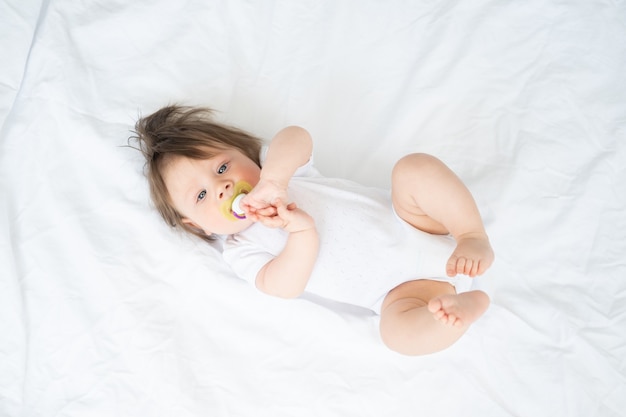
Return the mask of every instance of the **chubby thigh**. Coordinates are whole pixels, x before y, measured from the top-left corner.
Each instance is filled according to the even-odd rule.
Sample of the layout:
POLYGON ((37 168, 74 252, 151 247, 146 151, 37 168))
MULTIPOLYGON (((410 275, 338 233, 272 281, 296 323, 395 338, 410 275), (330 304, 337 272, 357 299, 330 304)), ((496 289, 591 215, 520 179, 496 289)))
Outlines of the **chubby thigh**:
POLYGON ((460 188, 465 188, 453 172, 440 160, 430 155, 417 153, 408 155, 400 159, 394 167, 392 174, 392 200, 395 211, 403 220, 420 230, 434 234, 448 234, 449 230, 437 219, 432 216, 442 215, 456 198, 453 194, 460 188), (446 207, 445 211, 442 207, 446 207))

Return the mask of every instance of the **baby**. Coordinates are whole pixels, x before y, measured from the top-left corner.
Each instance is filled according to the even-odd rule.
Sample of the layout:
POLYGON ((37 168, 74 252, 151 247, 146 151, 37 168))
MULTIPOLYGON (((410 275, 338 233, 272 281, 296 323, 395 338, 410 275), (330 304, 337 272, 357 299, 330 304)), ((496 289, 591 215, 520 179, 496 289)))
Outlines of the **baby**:
POLYGON ((240 130, 213 122, 210 109, 169 106, 137 121, 136 138, 145 157, 152 199, 165 221, 205 240, 224 239, 223 255, 237 275, 251 282, 262 292, 282 298, 296 298, 306 291, 329 299, 370 308, 380 315, 380 332, 383 342, 391 349, 406 355, 420 355, 439 351, 453 344, 488 307, 490 298, 482 291, 456 292, 457 274, 474 277, 483 273, 493 263, 494 255, 473 197, 456 175, 439 160, 427 154, 411 154, 401 159, 393 168, 391 193, 348 181, 322 177, 312 164, 312 139, 306 130, 292 126, 278 132, 265 148, 260 140, 240 130))

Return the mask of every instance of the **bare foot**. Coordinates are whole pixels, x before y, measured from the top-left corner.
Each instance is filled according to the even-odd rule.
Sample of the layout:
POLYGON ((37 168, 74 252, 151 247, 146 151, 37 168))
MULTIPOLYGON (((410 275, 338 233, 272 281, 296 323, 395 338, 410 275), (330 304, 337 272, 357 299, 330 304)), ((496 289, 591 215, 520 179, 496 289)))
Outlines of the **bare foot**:
POLYGON ((467 234, 462 236, 457 239, 457 245, 453 253, 446 264, 446 271, 448 276, 452 277, 458 274, 464 274, 473 277, 480 275, 490 267, 494 259, 494 254, 490 244, 488 238, 485 234, 477 233, 473 234, 467 234))
POLYGON ((430 300, 428 304, 428 310, 433 314, 434 318, 445 324, 458 327, 468 326, 479 318, 485 312, 491 301, 485 292, 478 290, 471 291, 459 294, 449 294, 436 297, 430 300))

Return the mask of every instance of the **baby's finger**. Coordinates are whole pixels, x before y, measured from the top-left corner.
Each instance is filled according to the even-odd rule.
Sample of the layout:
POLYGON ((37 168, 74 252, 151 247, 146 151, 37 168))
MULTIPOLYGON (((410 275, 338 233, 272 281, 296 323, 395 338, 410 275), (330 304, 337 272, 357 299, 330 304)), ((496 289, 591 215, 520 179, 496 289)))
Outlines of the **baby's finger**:
POLYGON ((256 197, 253 191, 252 193, 248 193, 241 201, 242 206, 248 206, 256 209, 260 209, 268 206, 269 204, 265 199, 256 197))
POLYGON ((255 206, 251 204, 250 204, 245 198, 241 200, 240 205, 243 210, 248 213, 249 212, 256 212, 258 208, 255 206))
POLYGON ((276 208, 277 214, 277 215, 282 217, 289 216, 289 211, 295 209, 295 203, 290 203, 289 205, 285 205, 285 204, 282 200, 278 199, 274 202, 276 208))
POLYGON ((277 216, 272 216, 274 217, 259 217, 259 222, 268 227, 273 228, 279 228, 283 227, 284 223, 283 219, 277 216))
POLYGON ((293 218, 293 211, 290 210, 282 201, 278 201, 277 204, 276 208, 277 212, 276 217, 281 219, 284 225, 288 224, 293 218))
POLYGON ((272 207, 274 207, 277 211, 277 212, 284 208, 285 208, 285 206, 284 201, 279 198, 277 198, 272 201, 272 207))
POLYGON ((277 211, 276 207, 270 206, 263 208, 256 210, 256 211, 260 216, 271 217, 276 215, 277 211))

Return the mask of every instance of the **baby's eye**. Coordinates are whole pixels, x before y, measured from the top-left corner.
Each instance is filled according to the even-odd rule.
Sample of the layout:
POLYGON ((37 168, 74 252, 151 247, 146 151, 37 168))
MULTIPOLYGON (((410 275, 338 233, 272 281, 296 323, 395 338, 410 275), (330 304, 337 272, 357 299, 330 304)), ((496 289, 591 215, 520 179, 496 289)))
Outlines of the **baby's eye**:
POLYGON ((226 171, 228 167, 227 164, 224 164, 219 167, 217 172, 219 173, 217 174, 222 174, 226 171))
POLYGON ((198 194, 197 199, 198 202, 204 199, 206 195, 206 190, 203 190, 198 194))

